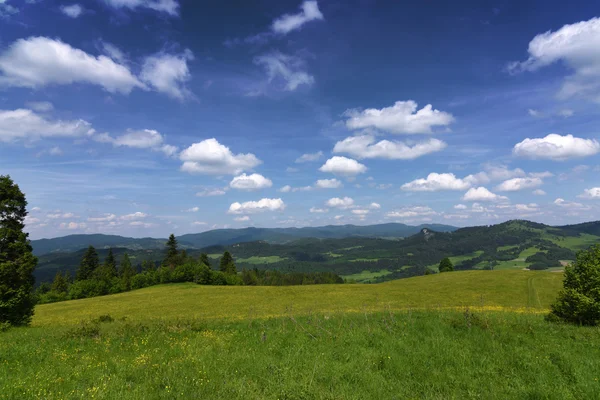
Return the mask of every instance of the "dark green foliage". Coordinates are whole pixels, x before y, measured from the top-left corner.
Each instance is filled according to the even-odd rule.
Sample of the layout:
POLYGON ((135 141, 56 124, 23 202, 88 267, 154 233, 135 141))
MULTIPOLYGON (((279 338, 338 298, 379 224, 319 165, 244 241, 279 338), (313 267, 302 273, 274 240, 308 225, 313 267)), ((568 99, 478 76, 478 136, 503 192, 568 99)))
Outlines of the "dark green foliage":
POLYGON ((600 324, 600 244, 587 250, 579 253, 576 260, 572 265, 565 268, 563 289, 559 294, 557 301, 551 307, 551 316, 564 321, 584 325, 589 325, 594 326, 600 324))
POLYGON ((95 248, 93 246, 89 246, 83 257, 76 275, 76 280, 86 280, 91 278, 99 266, 99 258, 95 248))
POLYGON ((68 290, 68 282, 64 275, 59 271, 56 275, 51 287, 51 290, 56 292, 57 293, 66 293, 68 290))
POLYGON ((27 233, 23 231, 25 218, 27 214, 26 208, 27 204, 25 196, 9 176, 0 176, 0 324, 21 325, 28 325, 33 315, 34 309, 34 300, 33 289, 34 281, 33 272, 37 263, 37 258, 33 256, 27 233))
POLYGON ((454 267, 451 261, 447 256, 446 258, 442 259, 439 265, 439 272, 441 273, 446 272, 450 272, 454 271, 454 267))
POLYGON ((219 269, 222 273, 227 274, 236 274, 236 267, 232 256, 230 252, 226 250, 220 260, 219 269))
POLYGON ((143 271, 152 271, 156 269, 156 265, 151 261, 149 260, 144 260, 141 265, 142 272, 143 271))
POLYGON ((199 260, 200 262, 210 268, 211 266, 210 260, 207 253, 201 253, 199 260))
POLYGON ((136 272, 132 265, 127 253, 125 253, 121 261, 120 266, 120 276, 126 291, 131 289, 131 281, 136 272))
POLYGON ((166 245, 166 254, 163 263, 164 265, 174 269, 177 264, 178 264, 179 260, 178 244, 174 234, 171 234, 166 245))

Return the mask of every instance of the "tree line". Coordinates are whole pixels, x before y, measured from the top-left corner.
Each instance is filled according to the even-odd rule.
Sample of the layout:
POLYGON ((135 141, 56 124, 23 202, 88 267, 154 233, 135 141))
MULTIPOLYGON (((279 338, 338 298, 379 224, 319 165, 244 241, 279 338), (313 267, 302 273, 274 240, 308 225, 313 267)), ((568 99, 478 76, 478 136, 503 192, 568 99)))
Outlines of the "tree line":
POLYGON ((93 246, 89 246, 82 258, 74 277, 67 272, 58 271, 52 283, 42 283, 36 291, 37 302, 46 303, 113 294, 160 284, 190 282, 205 285, 297 285, 343 283, 343 279, 337 275, 327 272, 305 273, 284 273, 277 271, 261 271, 254 269, 238 271, 234 260, 230 252, 225 251, 219 261, 217 271, 212 268, 211 261, 207 254, 203 253, 197 258, 188 256, 185 249, 179 250, 175 236, 171 234, 166 244, 164 260, 157 266, 153 261, 145 260, 135 267, 128 254, 124 253, 118 263, 111 248, 101 264, 97 251, 93 246))

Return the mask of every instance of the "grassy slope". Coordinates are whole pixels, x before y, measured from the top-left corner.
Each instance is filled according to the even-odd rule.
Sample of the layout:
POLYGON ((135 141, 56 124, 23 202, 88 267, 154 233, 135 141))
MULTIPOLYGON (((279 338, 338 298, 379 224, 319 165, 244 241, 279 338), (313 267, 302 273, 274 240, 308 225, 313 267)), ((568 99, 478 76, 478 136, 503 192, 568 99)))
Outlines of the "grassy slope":
POLYGON ((295 313, 350 311, 380 311, 389 307, 394 310, 410 308, 480 306, 494 306, 520 308, 530 305, 528 287, 532 284, 536 287, 540 307, 547 308, 554 298, 561 284, 563 274, 528 271, 463 271, 411 278, 370 285, 325 285, 278 287, 237 287, 201 286, 193 284, 163 285, 115 295, 37 306, 33 326, 61 325, 77 323, 81 320, 109 314, 117 318, 126 317, 134 322, 167 316, 171 318, 230 318, 237 319, 280 316, 295 313))

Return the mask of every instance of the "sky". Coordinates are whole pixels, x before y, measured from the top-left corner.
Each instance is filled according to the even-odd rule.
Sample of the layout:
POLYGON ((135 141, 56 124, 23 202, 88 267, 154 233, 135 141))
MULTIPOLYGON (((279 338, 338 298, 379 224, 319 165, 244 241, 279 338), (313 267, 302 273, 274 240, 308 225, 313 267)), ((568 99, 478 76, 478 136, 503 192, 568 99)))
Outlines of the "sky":
POLYGON ((600 3, 586 1, 497 0, 396 2, 371 0, 258 0, 254 1, 130 0, 0 0, 0 174, 9 174, 27 195, 29 213, 25 225, 32 239, 80 233, 101 233, 140 237, 163 237, 223 228, 312 226, 398 222, 409 224, 440 223, 457 226, 493 224, 516 218, 558 225, 600 220, 600 3))

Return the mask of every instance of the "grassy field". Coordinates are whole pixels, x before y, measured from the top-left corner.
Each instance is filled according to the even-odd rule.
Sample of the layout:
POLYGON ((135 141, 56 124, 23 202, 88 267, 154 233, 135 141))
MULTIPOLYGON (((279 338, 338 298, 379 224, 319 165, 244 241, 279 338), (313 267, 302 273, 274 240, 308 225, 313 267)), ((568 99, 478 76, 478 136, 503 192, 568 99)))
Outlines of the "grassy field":
POLYGON ((419 277, 370 285, 330 285, 287 287, 218 287, 183 284, 164 285, 116 295, 38 306, 31 328, 14 328, 0 334, 0 399, 185 399, 189 398, 224 399, 565 399, 600 398, 600 329, 548 324, 542 316, 561 286, 562 273, 520 271, 466 271, 419 277))
POLYGON ((359 283, 367 283, 371 281, 375 278, 388 275, 393 272, 384 269, 379 271, 363 271, 360 273, 341 276, 347 280, 353 280, 359 283))
POLYGON ((244 258, 240 258, 236 260, 236 261, 240 263, 257 264, 267 264, 274 263, 282 261, 286 259, 278 256, 252 256, 254 257, 244 258))
POLYGON ((564 237, 551 236, 547 238, 560 246, 572 249, 573 251, 577 251, 586 249, 591 246, 599 243, 599 237, 597 236, 583 233, 576 237, 572 236, 564 237))

